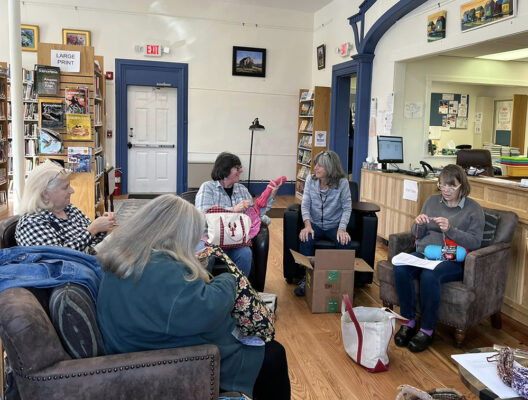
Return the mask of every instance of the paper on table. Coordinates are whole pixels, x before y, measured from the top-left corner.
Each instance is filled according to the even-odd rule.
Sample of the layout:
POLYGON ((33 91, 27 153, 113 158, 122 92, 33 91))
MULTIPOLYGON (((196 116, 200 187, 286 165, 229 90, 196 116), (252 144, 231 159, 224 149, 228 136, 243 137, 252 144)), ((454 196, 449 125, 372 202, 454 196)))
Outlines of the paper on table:
POLYGON ((490 352, 488 353, 472 353, 451 355, 451 357, 501 399, 506 399, 519 397, 519 395, 501 381, 498 375, 495 362, 487 362, 486 357, 497 354, 496 352, 490 352))
POLYGON ((402 252, 393 257, 391 261, 393 265, 407 265, 433 270, 438 264, 442 262, 442 260, 436 260, 438 261, 432 260, 422 259, 413 255, 406 253, 402 252))

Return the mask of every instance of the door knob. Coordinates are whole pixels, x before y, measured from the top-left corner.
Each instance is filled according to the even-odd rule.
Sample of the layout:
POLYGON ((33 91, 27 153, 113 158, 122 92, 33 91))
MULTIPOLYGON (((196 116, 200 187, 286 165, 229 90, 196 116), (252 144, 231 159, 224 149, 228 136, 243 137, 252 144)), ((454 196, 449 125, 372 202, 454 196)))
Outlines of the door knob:
POLYGON ((133 137, 134 136, 133 133, 133 128, 131 128, 133 127, 129 128, 130 134, 129 132, 129 137, 133 137))
POLYGON ((128 149, 131 149, 133 146, 131 142, 128 142, 127 145, 128 149))

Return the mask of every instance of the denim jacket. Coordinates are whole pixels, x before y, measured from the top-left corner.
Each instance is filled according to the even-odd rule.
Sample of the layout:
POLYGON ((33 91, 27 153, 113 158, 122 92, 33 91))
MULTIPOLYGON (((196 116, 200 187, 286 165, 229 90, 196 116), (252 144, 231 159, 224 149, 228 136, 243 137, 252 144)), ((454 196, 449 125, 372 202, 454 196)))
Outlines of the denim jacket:
POLYGON ((58 286, 68 282, 76 283, 85 286, 90 292, 95 302, 100 281, 102 277, 102 270, 95 257, 67 248, 52 246, 18 246, 0 250, 0 292, 12 287, 29 287, 46 288, 58 286))

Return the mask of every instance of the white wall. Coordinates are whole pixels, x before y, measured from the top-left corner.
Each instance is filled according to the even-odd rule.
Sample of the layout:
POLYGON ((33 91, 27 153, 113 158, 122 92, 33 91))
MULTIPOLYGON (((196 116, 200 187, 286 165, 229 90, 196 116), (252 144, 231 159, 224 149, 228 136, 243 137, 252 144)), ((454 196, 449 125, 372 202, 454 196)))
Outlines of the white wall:
MULTIPOLYGON (((21 2, 21 23, 40 26, 40 42, 61 43, 62 28, 90 29, 95 53, 105 57, 105 70, 115 71, 115 58, 146 60, 143 55, 135 52, 134 46, 149 43, 159 43, 170 48, 172 53, 154 61, 189 63, 189 161, 213 161, 220 151, 227 150, 238 154, 247 168, 249 158, 250 140, 249 125, 256 116, 267 129, 254 135, 252 179, 269 179, 284 175, 291 179, 295 179, 298 96, 299 88, 311 86, 313 29, 313 14, 262 7, 247 6, 216 0, 163 0, 149 3, 139 0, 106 2, 102 0, 87 2, 65 0, 21 2), (267 69, 265 78, 236 77, 231 75, 232 49, 233 45, 267 48, 267 69)), ((115 90, 113 82, 107 82, 107 129, 113 129, 115 139, 115 90)), ((7 1, 1 1, 0 9, 0 38, 7 38, 7 1)), ((23 67, 32 68, 37 59, 35 53, 23 52, 23 67)), ((0 60, 9 60, 8 40, 0 40, 0 60)), ((107 159, 112 164, 115 158, 114 139, 108 140, 107 159)))
MULTIPOLYGON (((424 156, 424 144, 422 139, 425 127, 422 119, 403 124, 403 111, 404 101, 421 101, 425 103, 425 90, 413 99, 405 97, 405 88, 415 84, 425 88, 425 72, 419 77, 410 77, 406 72, 407 65, 403 62, 425 56, 432 56, 446 51, 479 43, 485 46, 485 40, 510 35, 528 30, 528 1, 518 0, 517 17, 467 32, 461 33, 459 20, 461 0, 430 0, 396 22, 393 26, 381 39, 376 48, 373 68, 372 97, 378 98, 378 109, 384 110, 387 96, 394 92, 394 116, 392 134, 407 136, 413 140, 406 140, 405 151, 406 165, 409 161, 415 167, 424 156), (447 10, 446 38, 432 43, 427 42, 426 30, 427 16, 439 10, 447 10)), ((347 18, 358 12, 359 1, 335 0, 314 14, 314 46, 324 43, 331 48, 346 40, 355 43, 352 29, 348 24, 347 18), (331 21, 322 27, 323 21, 331 21)), ((378 0, 367 13, 365 24, 365 35, 378 18, 398 1, 392 0, 378 0)), ((319 71, 313 66, 313 79, 316 84, 331 85, 331 66, 348 60, 335 55, 327 58, 327 70, 319 71)), ((506 77, 511 81, 517 79, 524 82, 528 79, 528 73, 525 69, 520 75, 512 76, 497 74, 495 78, 506 77)), ((472 74, 489 77, 492 73, 487 74, 487 69, 493 64, 474 64, 485 70, 474 69, 472 74)), ((446 75, 459 76, 461 71, 455 66, 446 66, 440 74, 446 75)), ((374 137, 369 140, 369 155, 376 156, 376 142, 374 137)), ((378 135, 383 129, 377 126, 378 135)))

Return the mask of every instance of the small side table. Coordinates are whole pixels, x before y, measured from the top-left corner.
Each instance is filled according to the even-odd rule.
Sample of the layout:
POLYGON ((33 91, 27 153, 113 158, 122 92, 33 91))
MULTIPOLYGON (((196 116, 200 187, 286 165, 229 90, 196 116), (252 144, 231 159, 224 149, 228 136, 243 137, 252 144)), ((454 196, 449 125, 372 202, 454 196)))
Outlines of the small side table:
POLYGON ((380 207, 376 204, 367 202, 360 201, 358 202, 352 202, 352 209, 357 210, 366 214, 370 214, 372 215, 379 211, 380 211, 380 207))
MULTIPOLYGON (((489 389, 479 380, 464 368, 458 364, 459 375, 465 386, 469 388, 471 392, 478 396, 482 400, 500 400, 500 398, 493 392, 489 389)), ((496 351, 491 347, 485 347, 474 349, 469 351, 469 353, 483 353, 496 351)), ((511 400, 523 400, 522 397, 514 397, 516 398, 511 398, 511 400)))

